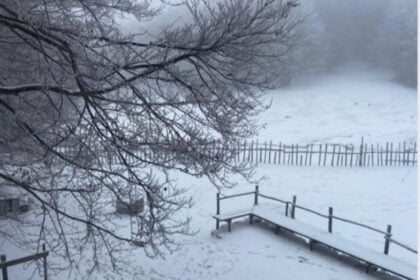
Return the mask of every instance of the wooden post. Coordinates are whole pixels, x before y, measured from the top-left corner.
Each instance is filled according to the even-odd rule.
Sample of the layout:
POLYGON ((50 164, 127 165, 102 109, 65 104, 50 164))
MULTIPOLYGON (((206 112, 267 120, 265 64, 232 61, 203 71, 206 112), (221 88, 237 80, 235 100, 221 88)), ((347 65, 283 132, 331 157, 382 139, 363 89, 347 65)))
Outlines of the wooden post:
POLYGON ((313 144, 311 144, 310 152, 309 161, 309 166, 312 166, 312 162, 313 148, 313 144))
POLYGON ((278 164, 282 163, 281 162, 281 147, 282 145, 280 141, 279 145, 279 149, 278 164))
POLYGON ((271 159, 272 145, 272 141, 270 141, 269 150, 268 163, 270 164, 271 163, 271 159))
POLYGON ((364 166, 366 166, 367 152, 368 154, 367 148, 367 144, 365 144, 364 149, 364 157, 363 162, 364 160, 364 166))
MULTIPOLYGON (((43 259, 44 276, 44 280, 47 280, 48 279, 47 264, 47 256, 44 256, 43 259)), ((46 251, 46 247, 44 243, 42 246, 43 253, 44 252, 46 251)))
POLYGON ((391 233, 392 227, 393 226, 389 225, 387 227, 387 232, 384 237, 385 237, 385 243, 384 250, 384 254, 388 255, 389 251, 390 241, 390 239, 392 235, 391 233))
POLYGON ((255 154, 256 158, 255 159, 255 163, 261 162, 261 160, 259 156, 259 154, 261 154, 259 150, 259 140, 257 139, 255 146, 255 154))
POLYGON ((322 148, 322 144, 320 144, 319 147, 319 153, 318 166, 320 166, 321 162, 322 148))
POLYGON ((392 167, 393 163, 393 144, 391 141, 390 148, 390 164, 392 167))
MULTIPOLYGON (((2 268, 2 274, 3 280, 8 280, 8 278, 7 267, 3 267, 5 268, 2 268)), ((4 255, 2 255, 1 254, 0 259, 2 263, 5 262, 6 262, 6 256, 4 255)))
POLYGON ((403 165, 406 165, 407 161, 406 160, 406 141, 404 141, 403 144, 403 165))
POLYGON ((359 162, 359 166, 362 166, 363 161, 362 160, 363 156, 362 158, 363 152, 363 136, 362 138, 360 148, 359 162))
MULTIPOLYGON (((217 208, 216 212, 216 215, 219 215, 220 213, 220 196, 219 191, 216 195, 217 205, 216 210, 217 208)), ((220 220, 216 219, 216 229, 219 229, 219 221, 220 220)))
POLYGON ((371 165, 374 166, 374 148, 372 143, 371 146, 371 165))
POLYGON ((339 146, 337 157, 336 166, 339 166, 340 162, 341 148, 341 146, 339 146))
POLYGON ((401 143, 398 143, 398 164, 400 167, 401 163, 401 143))
POLYGON ((287 145, 283 144, 283 150, 284 154, 283 155, 283 165, 285 165, 286 161, 286 146, 287 145))
POLYGON ((381 144, 380 151, 380 165, 383 166, 383 148, 381 144))
POLYGON ((331 162, 331 166, 334 166, 335 150, 336 146, 334 143, 333 148, 333 150, 331 162))
POLYGON ((307 166, 308 162, 308 153, 309 147, 307 144, 305 152, 305 160, 304 165, 307 166))
POLYGON ((292 143, 291 148, 291 165, 293 165, 294 156, 293 155, 294 150, 294 146, 292 143))
POLYGON ((354 151, 354 147, 352 144, 351 149, 350 165, 352 168, 353 165, 353 159, 354 151))
POLYGON ((329 207, 328 223, 328 229, 329 233, 332 233, 332 229, 333 217, 333 208, 331 207, 329 207))
POLYGON ((257 185, 255 186, 254 201, 254 206, 257 205, 258 205, 258 200, 259 186, 257 185))
POLYGON ((243 153, 242 161, 245 162, 246 156, 247 141, 245 139, 243 146, 244 144, 243 153))
POLYGON ((296 146, 296 165, 298 165, 298 159, 299 151, 299 147, 297 143, 296 146))
POLYGON ((328 144, 325 144, 324 159, 323 166, 327 165, 326 164, 327 154, 328 148, 328 144))
POLYGON ((416 155, 417 151, 416 153, 416 141, 414 144, 413 154, 412 161, 412 165, 415 165, 416 155))
POLYGON ((387 141, 386 145, 385 158, 385 166, 388 166, 388 152, 389 144, 387 141))
POLYGON ((348 148, 346 144, 345 149, 345 165, 347 168, 347 164, 348 152, 348 148))
MULTIPOLYGON (((274 153, 273 164, 276 164, 277 160, 277 152, 275 149, 274 153)), ((271 153, 270 154, 271 156, 271 153)))
POLYGON ((294 219, 295 219, 295 211, 296 199, 296 195, 294 195, 293 198, 292 203, 291 214, 291 218, 294 219))
POLYGON ((267 142, 264 142, 264 161, 262 162, 266 163, 267 155, 267 142))

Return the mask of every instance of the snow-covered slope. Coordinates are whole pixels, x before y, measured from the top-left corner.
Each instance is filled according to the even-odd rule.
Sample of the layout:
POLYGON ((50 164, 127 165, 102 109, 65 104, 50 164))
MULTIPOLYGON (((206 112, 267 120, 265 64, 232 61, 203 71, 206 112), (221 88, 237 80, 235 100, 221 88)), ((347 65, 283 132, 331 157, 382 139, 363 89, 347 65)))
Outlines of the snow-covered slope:
POLYGON ((266 124, 260 133, 258 138, 264 141, 305 144, 310 143, 359 143, 362 136, 367 142, 376 143, 407 141, 412 142, 416 140, 416 90, 391 82, 389 75, 373 73, 367 70, 357 71, 343 71, 329 76, 302 78, 289 88, 268 92, 266 104, 272 100, 272 107, 262 113, 260 117, 261 122, 266 124))
MULTIPOLYGON (((96 273, 90 279, 212 279, 239 280, 256 279, 388 279, 382 274, 373 272, 367 275, 364 267, 345 258, 339 258, 319 248, 312 253, 303 242, 284 233, 277 235, 267 227, 254 225, 250 226, 247 222, 233 224, 231 234, 222 228, 218 238, 210 234, 215 229, 215 222, 212 218, 216 210, 216 191, 206 179, 196 179, 175 173, 179 184, 188 188, 195 201, 195 205, 187 214, 193 218, 192 227, 200 232, 194 236, 179 237, 178 241, 183 244, 180 250, 161 259, 148 259, 141 249, 133 250, 127 260, 139 270, 137 274, 116 275, 109 272, 96 273)), ((392 83, 386 75, 360 71, 356 75, 345 72, 323 77, 303 79, 290 87, 268 93, 266 101, 273 100, 272 107, 260 116, 260 121, 266 123, 266 128, 260 132, 258 139, 278 141, 285 143, 359 143, 362 136, 368 141, 381 143, 389 141, 414 141, 416 136, 416 91, 392 83)), ((267 177, 260 184, 260 192, 289 200, 296 194, 299 204, 324 213, 332 206, 335 215, 364 223, 385 230, 388 223, 393 226, 393 237, 413 247, 416 245, 416 167, 319 168, 315 167, 294 167, 260 164, 256 171, 256 177, 267 177)), ((383 236, 349 225, 337 222, 334 226, 334 233, 357 243, 379 251, 383 250, 383 236)), ((222 201, 221 212, 252 206, 253 197, 244 197, 230 201, 222 201)), ((297 210, 295 218, 317 227, 326 228, 328 222, 297 210)), ((391 244, 390 254, 413 264, 416 260, 414 255, 391 244)), ((33 267, 18 266, 9 271, 11 279, 23 279, 25 275, 29 276, 33 267)), ((1 243, 0 248, 10 258, 22 256, 30 252, 20 252, 9 243, 1 243)), ((253 190, 254 186, 238 178, 238 187, 225 193, 234 193, 253 190)), ((72 278, 81 279, 84 273, 82 268, 81 273, 73 271, 72 278)), ((58 279, 69 279, 67 274, 52 277, 58 279)))

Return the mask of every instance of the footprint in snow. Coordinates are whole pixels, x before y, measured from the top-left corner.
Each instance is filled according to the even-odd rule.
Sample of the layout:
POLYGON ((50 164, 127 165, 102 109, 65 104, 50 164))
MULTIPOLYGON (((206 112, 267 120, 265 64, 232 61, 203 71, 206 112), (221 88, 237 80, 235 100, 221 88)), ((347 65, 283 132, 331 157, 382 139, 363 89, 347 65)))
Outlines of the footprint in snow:
POLYGON ((308 262, 308 259, 302 256, 298 256, 299 262, 301 263, 306 262, 304 263, 308 262))

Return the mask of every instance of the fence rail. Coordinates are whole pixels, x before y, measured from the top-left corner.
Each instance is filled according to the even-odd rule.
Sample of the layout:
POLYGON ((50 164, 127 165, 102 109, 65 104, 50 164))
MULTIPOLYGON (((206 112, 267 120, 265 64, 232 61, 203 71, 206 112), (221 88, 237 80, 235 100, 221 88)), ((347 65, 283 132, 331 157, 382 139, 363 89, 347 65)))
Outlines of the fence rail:
MULTIPOLYGON (((40 259, 43 259, 43 271, 44 280, 48 280, 47 265, 47 257, 49 253, 46 249, 45 244, 43 244, 42 247, 42 252, 35 254, 16 259, 7 261, 6 256, 7 255, 1 255, 0 258, 0 268, 2 271, 2 276, 3 280, 8 280, 8 267, 28 262, 33 261, 40 259)), ((11 279, 15 279, 14 277, 11 279)))
MULTIPOLYGON (((390 244, 392 243, 413 253, 417 254, 417 250, 408 246, 393 238, 392 237, 392 226, 388 225, 386 230, 381 230, 368 225, 363 224, 358 222, 343 218, 333 215, 333 208, 329 207, 328 214, 324 214, 319 212, 297 204, 297 197, 294 195, 292 201, 288 201, 263 194, 259 192, 259 186, 255 186, 255 191, 251 192, 241 193, 233 195, 220 197, 220 193, 216 193, 216 204, 217 202, 216 214, 219 215, 220 213, 220 201, 223 199, 227 199, 235 197, 249 195, 254 194, 254 205, 258 205, 258 198, 261 197, 282 203, 286 205, 285 216, 289 217, 289 204, 290 206, 290 218, 296 219, 296 208, 319 216, 328 219, 328 232, 331 233, 333 232, 333 220, 337 220, 343 222, 355 225, 373 231, 377 233, 383 234, 385 239, 384 248, 384 255, 389 253, 390 244)), ((219 222, 217 219, 216 224, 216 228, 219 228, 219 222)))

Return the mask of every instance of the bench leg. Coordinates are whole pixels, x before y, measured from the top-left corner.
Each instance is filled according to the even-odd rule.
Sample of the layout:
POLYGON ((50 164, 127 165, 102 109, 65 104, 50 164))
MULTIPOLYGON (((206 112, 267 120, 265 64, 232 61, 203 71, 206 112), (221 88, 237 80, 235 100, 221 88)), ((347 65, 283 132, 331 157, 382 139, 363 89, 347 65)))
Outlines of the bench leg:
POLYGON ((219 222, 220 224, 219 220, 216 220, 216 228, 218 231, 219 227, 219 222))
POLYGON ((276 226, 275 233, 277 236, 279 232, 280 231, 280 227, 278 226, 276 226))
POLYGON ((231 219, 229 219, 228 221, 227 219, 228 227, 228 231, 231 232, 231 219))
POLYGON ((310 239, 309 244, 310 251, 313 251, 313 247, 314 243, 317 243, 315 241, 311 240, 310 239))
POLYGON ((249 223, 252 224, 253 224, 253 215, 249 215, 249 223))
POLYGON ((369 273, 369 269, 370 271, 371 264, 368 264, 366 268, 366 273, 369 273))

